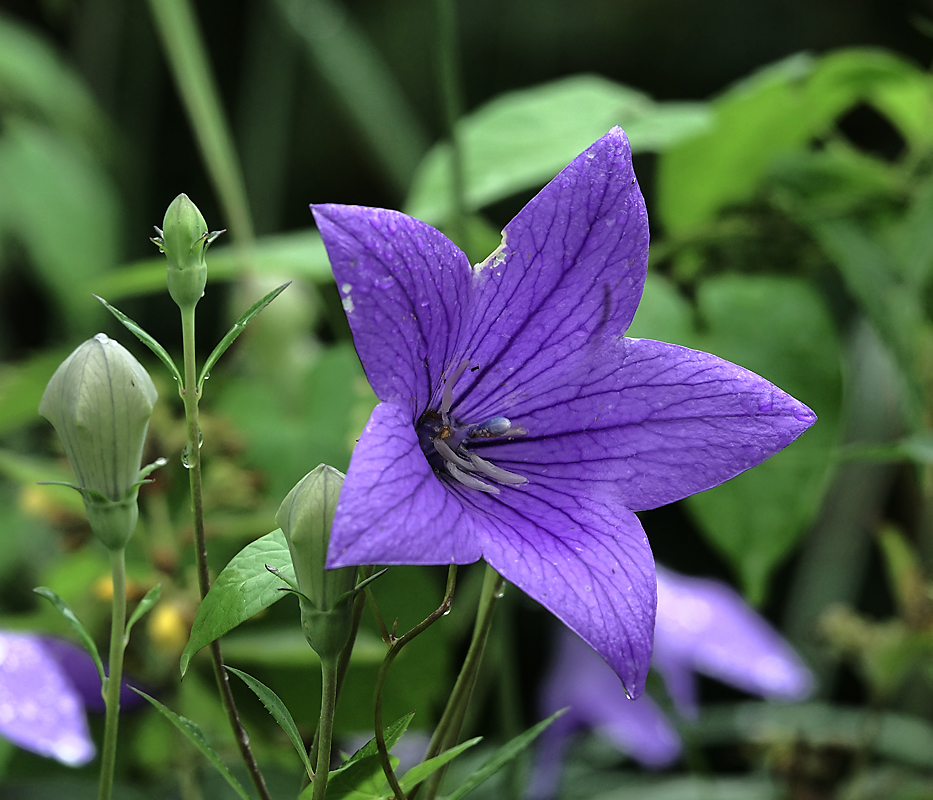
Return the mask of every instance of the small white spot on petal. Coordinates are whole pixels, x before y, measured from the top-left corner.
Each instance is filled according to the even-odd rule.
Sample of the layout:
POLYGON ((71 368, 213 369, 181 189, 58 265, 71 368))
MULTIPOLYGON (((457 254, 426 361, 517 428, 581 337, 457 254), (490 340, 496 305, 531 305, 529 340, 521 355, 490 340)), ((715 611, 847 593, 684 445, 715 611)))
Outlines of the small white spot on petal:
POLYGON ((342 301, 342 305, 346 313, 349 314, 353 312, 354 308, 353 299, 349 296, 345 296, 342 301))
POLYGON ((343 283, 341 286, 341 292, 345 294, 348 294, 352 289, 352 285, 349 283, 343 283))

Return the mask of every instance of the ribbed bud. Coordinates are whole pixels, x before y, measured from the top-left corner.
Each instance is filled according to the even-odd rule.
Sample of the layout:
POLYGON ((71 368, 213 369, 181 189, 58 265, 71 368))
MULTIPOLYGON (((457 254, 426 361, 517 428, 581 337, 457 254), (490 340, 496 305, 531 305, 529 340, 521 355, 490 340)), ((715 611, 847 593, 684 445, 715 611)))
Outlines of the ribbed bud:
POLYGON ((275 519, 286 536, 298 583, 302 627, 309 644, 323 658, 335 658, 348 642, 351 629, 352 605, 350 598, 356 583, 356 566, 327 570, 325 566, 332 522, 344 475, 336 469, 322 464, 315 468, 296 485, 282 503, 275 519))
POLYGON ((53 375, 40 402, 39 413, 52 423, 61 440, 67 457, 77 477, 76 488, 81 491, 92 528, 109 548, 122 547, 131 536, 137 520, 136 499, 140 477, 140 465, 150 417, 157 398, 155 386, 145 369, 122 345, 103 334, 99 334, 78 347, 59 367, 53 375))
POLYGON ((165 213, 162 230, 157 228, 158 236, 153 240, 167 257, 167 281, 169 292, 176 304, 183 308, 192 308, 203 295, 207 278, 205 255, 208 246, 220 232, 209 233, 206 222, 197 208, 183 192, 170 205, 165 213))

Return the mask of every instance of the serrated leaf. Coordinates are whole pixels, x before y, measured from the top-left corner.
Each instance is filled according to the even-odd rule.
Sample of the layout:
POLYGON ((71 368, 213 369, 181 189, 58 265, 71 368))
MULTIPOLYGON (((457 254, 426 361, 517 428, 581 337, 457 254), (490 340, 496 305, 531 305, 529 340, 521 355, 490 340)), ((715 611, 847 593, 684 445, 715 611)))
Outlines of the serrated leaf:
POLYGON ((295 747, 306 769, 308 776, 313 779, 314 770, 311 764, 298 728, 291 715, 278 695, 259 681, 246 673, 226 665, 227 670, 238 676, 254 692, 287 735, 295 747))
POLYGON ((198 378, 197 384, 199 394, 202 390, 204 381, 220 357, 239 335, 245 330, 246 326, 288 286, 290 281, 273 290, 250 307, 235 323, 214 349, 206 361, 198 378))
POLYGON ((490 777, 520 754, 549 726, 568 710, 562 709, 515 737, 497 750, 482 766, 468 777, 466 781, 444 800, 459 800, 490 777))
POLYGON ((476 737, 445 751, 437 756, 422 762, 409 770, 399 781, 400 788, 407 792, 414 788, 418 784, 466 750, 481 742, 482 737, 476 737))
MULTIPOLYGON (((409 726, 416 712, 410 712, 388 726, 384 730, 384 737, 387 750, 391 750, 400 739, 409 726)), ((378 755, 378 750, 375 739, 372 738, 337 769, 331 772, 331 776, 349 767, 362 759, 378 755)))
POLYGON ((183 377, 167 351, 149 334, 133 320, 110 304, 100 296, 92 295, 98 300, 112 313, 115 318, 119 321, 154 353, 164 364, 178 383, 178 387, 184 387, 183 377))
POLYGON ((161 592, 162 588, 160 583, 151 588, 139 602, 133 611, 126 625, 125 632, 125 641, 128 642, 131 631, 134 626, 147 612, 151 610, 161 597, 161 592))
POLYGON ((135 692, 151 703, 166 718, 182 732, 186 737, 215 767, 239 796, 245 800, 252 800, 211 745, 197 724, 192 721, 173 712, 161 703, 138 689, 129 687, 135 692))
MULTIPOLYGON (((327 788, 327 800, 385 800, 392 795, 378 756, 373 755, 355 762, 351 766, 330 773, 327 788)), ((298 800, 313 800, 313 785, 306 788, 298 800)), ((391 755, 388 759, 393 770, 397 768, 400 759, 391 755)))
POLYGON ((49 600, 70 626, 91 656, 97 669, 102 683, 106 680, 104 669, 96 644, 87 630, 64 600, 52 590, 46 587, 36 587, 32 591, 49 600))
POLYGON ((296 580, 284 532, 278 529, 249 544, 232 559, 220 574, 198 608, 189 640, 181 656, 180 666, 182 677, 187 670, 191 658, 202 648, 283 597, 281 580, 266 569, 266 564, 273 566, 292 580, 296 580))

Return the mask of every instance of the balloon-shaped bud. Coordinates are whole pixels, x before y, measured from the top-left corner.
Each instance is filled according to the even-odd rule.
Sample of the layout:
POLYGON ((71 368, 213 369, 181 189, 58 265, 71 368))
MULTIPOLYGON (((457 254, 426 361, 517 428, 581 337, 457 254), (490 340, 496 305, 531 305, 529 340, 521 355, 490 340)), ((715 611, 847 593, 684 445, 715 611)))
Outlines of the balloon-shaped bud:
POLYGON ((344 475, 336 469, 322 464, 306 475, 291 491, 282 503, 276 515, 276 522, 285 533, 298 583, 302 628, 309 643, 322 659, 335 658, 349 641, 352 624, 352 593, 356 583, 357 567, 346 567, 329 570, 325 568, 331 527, 344 475))
POLYGON ((132 535, 137 519, 137 493, 142 478, 140 465, 150 417, 158 396, 154 384, 145 369, 122 345, 103 334, 99 334, 78 347, 59 367, 50 380, 39 405, 39 413, 52 423, 61 440, 67 457, 77 477, 77 489, 82 493, 92 529, 110 549, 123 547, 132 535))
POLYGON ((162 229, 156 229, 158 234, 153 240, 166 256, 168 263, 167 281, 169 292, 176 304, 183 308, 192 308, 203 295, 207 278, 205 255, 208 246, 221 232, 209 232, 202 214, 183 192, 170 205, 165 213, 162 229))

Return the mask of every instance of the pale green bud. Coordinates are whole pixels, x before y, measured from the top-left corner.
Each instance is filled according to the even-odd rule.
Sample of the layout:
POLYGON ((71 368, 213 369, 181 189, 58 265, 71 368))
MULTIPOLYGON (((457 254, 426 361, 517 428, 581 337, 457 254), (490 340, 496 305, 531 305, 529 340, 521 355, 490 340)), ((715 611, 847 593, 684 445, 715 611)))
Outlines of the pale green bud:
POLYGON ((325 566, 332 523, 344 475, 336 469, 322 464, 315 468, 298 483, 287 496, 277 512, 276 521, 286 536, 298 583, 302 628, 311 647, 323 658, 335 658, 349 641, 352 618, 352 593, 355 587, 357 567, 346 567, 328 570, 325 566))
POLYGON ((207 278, 205 255, 208 245, 223 231, 210 233, 202 214, 183 192, 170 205, 165 213, 162 230, 157 228, 158 236, 152 239, 167 257, 167 281, 169 292, 176 304, 183 308, 193 307, 203 295, 207 278))
POLYGON ((103 334, 99 334, 78 347, 59 367, 50 380, 39 405, 39 413, 50 421, 61 439, 67 457, 77 477, 77 489, 82 493, 93 530, 111 548, 124 546, 134 531, 137 517, 136 497, 140 480, 140 465, 150 417, 157 398, 155 386, 145 369, 122 345, 103 334))

